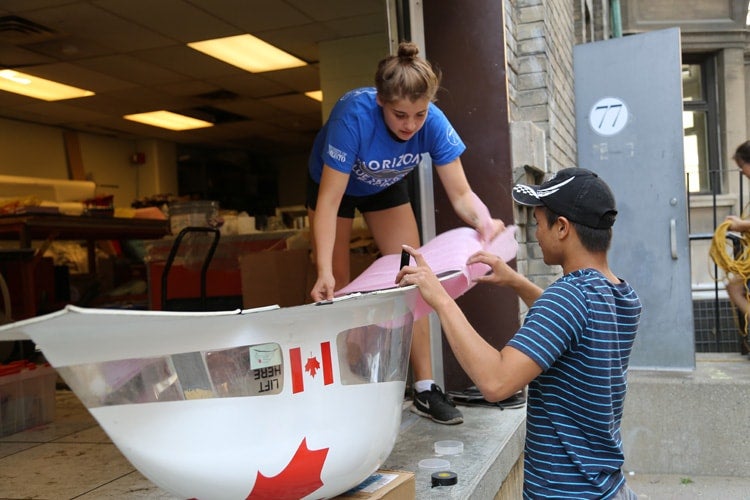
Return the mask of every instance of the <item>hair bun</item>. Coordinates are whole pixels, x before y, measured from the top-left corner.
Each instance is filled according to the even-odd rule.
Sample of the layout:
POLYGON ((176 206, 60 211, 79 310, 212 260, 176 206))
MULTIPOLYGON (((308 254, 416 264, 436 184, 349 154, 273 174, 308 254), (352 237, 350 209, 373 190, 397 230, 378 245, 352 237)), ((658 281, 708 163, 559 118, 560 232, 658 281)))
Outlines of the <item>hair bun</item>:
POLYGON ((412 60, 418 56, 419 50, 418 46, 412 42, 401 42, 399 45, 397 54, 400 60, 405 60, 403 59, 412 60))
POLYGON ((419 99, 426 98, 430 103, 434 101, 440 82, 440 76, 428 61, 418 56, 419 50, 418 45, 410 41, 401 41, 396 52, 379 61, 375 76, 375 85, 378 96, 382 102, 393 102, 400 99, 408 99, 414 102, 419 99))

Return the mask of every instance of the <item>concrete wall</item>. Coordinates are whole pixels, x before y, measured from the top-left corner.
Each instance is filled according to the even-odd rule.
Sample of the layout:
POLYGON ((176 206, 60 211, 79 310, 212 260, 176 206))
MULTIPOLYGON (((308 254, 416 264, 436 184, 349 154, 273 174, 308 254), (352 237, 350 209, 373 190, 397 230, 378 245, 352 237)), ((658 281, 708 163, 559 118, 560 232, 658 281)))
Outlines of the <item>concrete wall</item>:
MULTIPOLYGON (((113 195, 115 206, 128 208, 135 199, 160 193, 177 193, 176 156, 174 144, 157 141, 140 141, 123 140, 94 134, 76 133, 85 177, 97 184, 96 195, 113 195), (137 151, 146 153, 146 163, 134 166, 130 161, 131 155, 137 151)), ((70 179, 66 146, 63 136, 64 130, 59 128, 4 119, 0 119, 0 174, 55 179, 70 179)))
POLYGON ((363 37, 340 39, 321 43, 319 47, 320 61, 320 82, 323 93, 322 114, 322 119, 324 123, 333 106, 342 95, 353 88, 375 85, 374 78, 378 62, 388 55, 390 47, 384 19, 383 33, 363 37))
POLYGON ((748 396, 750 392, 750 360, 738 354, 706 353, 697 355, 696 370, 687 372, 630 371, 628 375, 628 390, 622 427, 622 438, 626 461, 623 469, 640 474, 680 474, 700 476, 727 476, 748 477, 750 473, 750 436, 747 432, 748 424, 748 396))
POLYGON ((703 32, 722 31, 730 29, 744 29, 745 20, 748 4, 746 0, 698 1, 690 2, 687 9, 685 0, 629 0, 621 2, 621 8, 623 24, 623 33, 632 33, 678 26, 684 31, 703 32))

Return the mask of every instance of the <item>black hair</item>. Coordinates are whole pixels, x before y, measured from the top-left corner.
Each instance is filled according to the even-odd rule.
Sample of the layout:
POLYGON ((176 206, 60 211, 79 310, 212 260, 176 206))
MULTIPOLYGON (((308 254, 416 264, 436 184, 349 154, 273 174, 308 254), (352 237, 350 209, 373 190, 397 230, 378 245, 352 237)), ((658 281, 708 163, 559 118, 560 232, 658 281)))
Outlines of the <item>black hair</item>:
POLYGON ((750 164, 750 140, 748 140, 739 145, 734 153, 733 158, 735 161, 739 160, 745 163, 750 164))
MULTIPOLYGON (((612 234, 612 227, 603 229, 594 228, 572 221, 568 219, 575 229, 581 242, 585 249, 591 252, 607 252, 611 246, 612 234)), ((549 229, 553 226, 560 216, 556 213, 544 205, 543 208, 547 224, 549 229)))

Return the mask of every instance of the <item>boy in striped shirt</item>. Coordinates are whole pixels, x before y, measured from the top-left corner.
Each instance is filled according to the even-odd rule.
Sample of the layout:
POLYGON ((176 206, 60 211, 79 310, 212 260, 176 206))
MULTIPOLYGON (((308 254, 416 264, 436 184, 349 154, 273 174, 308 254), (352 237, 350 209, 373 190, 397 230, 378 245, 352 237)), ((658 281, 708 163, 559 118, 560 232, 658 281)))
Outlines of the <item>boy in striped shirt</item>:
POLYGON ((511 287, 529 307, 524 323, 506 346, 499 350, 486 342, 470 324, 456 303, 449 297, 419 252, 410 247, 404 247, 415 259, 416 265, 404 267, 396 278, 401 285, 416 284, 425 300, 438 314, 446 337, 458 361, 488 401, 499 401, 509 397, 528 385, 527 428, 524 463, 524 498, 633 499, 638 498, 627 486, 621 468, 624 460, 620 428, 625 398, 627 368, 640 317, 642 306, 636 292, 610 269, 607 257, 617 212, 613 194, 605 182, 593 172, 578 168, 562 169, 551 179, 539 185, 516 185, 511 194, 518 204, 532 207, 537 224, 536 235, 546 264, 562 266, 563 276, 544 290, 511 268, 501 258, 482 251, 470 257, 468 264, 479 262, 489 265, 492 271, 476 281, 511 287))

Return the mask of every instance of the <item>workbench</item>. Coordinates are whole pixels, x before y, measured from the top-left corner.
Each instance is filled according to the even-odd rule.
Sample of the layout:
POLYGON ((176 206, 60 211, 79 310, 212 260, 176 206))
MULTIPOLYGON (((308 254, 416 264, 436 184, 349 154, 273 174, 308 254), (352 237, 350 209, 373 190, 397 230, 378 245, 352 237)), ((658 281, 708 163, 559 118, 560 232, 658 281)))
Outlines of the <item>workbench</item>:
POLYGON ((27 215, 0 215, 0 239, 18 241, 17 251, 5 249, 2 256, 5 265, 19 266, 20 283, 15 284, 18 288, 11 290, 13 295, 19 294, 20 298, 17 302, 21 306, 14 308, 14 320, 23 319, 37 315, 37 287, 43 284, 36 282, 34 270, 44 254, 43 249, 32 251, 32 241, 39 240, 50 242, 56 240, 86 241, 89 273, 96 274, 96 242, 104 240, 118 240, 139 239, 144 240, 159 239, 169 234, 169 225, 168 220, 143 219, 94 216, 75 216, 55 214, 31 214, 27 215))

